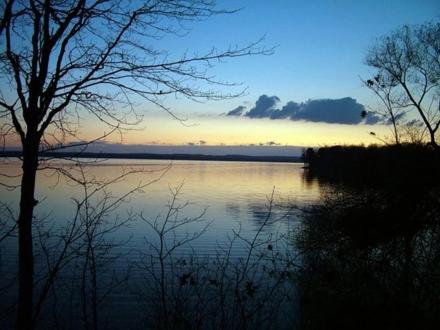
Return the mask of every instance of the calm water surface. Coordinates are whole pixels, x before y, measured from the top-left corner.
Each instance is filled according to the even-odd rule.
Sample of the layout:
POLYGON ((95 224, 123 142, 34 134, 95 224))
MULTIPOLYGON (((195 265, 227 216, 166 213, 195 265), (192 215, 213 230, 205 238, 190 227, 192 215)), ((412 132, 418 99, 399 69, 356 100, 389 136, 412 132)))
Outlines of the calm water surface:
MULTIPOLYGON (((79 180, 86 179, 89 183, 108 182, 107 191, 92 195, 98 185, 89 184, 90 208, 100 204, 106 195, 109 203, 140 186, 142 190, 129 195, 119 207, 108 212, 101 230, 113 221, 130 220, 126 225, 107 235, 95 237, 96 272, 92 271, 87 239, 70 248, 72 260, 59 272, 40 318, 39 329, 69 329, 90 328, 93 297, 99 298, 97 318, 101 329, 155 329, 169 318, 177 328, 224 329, 382 329, 439 329, 439 215, 438 183, 407 185, 405 181, 398 185, 345 185, 313 181, 304 177, 302 164, 179 161, 175 162, 112 160, 82 167, 65 163, 51 164, 79 180), (189 244, 174 250, 172 257, 165 258, 162 269, 151 245, 159 246, 158 236, 139 216, 154 222, 160 227, 167 212, 172 190, 181 185, 177 205, 187 205, 177 213, 178 219, 191 219, 203 213, 202 221, 191 222, 168 233, 165 241, 168 247, 208 226, 205 233, 189 244), (249 243, 258 234, 262 240, 249 254, 249 243), (268 217, 268 206, 273 191, 273 200, 269 223, 262 228, 268 217), (111 181, 130 171, 136 171, 120 180, 111 181), (314 205, 302 214, 299 209, 309 205, 314 205), (230 237, 237 239, 228 246, 230 237), (106 244, 117 244, 109 250, 106 244)), ((34 236, 36 298, 41 291, 48 268, 46 262, 57 256, 63 245, 58 234, 70 226, 75 210, 75 202, 84 199, 84 190, 75 180, 60 176, 44 163, 38 174, 34 236), (40 243, 49 245, 50 256, 47 260, 40 243)), ((17 250, 16 235, 0 242, 0 329, 12 328, 16 299, 17 250)), ((9 191, 2 187, 0 200, 16 212, 19 190, 9 191)), ((0 165, 0 174, 20 174, 20 163, 9 159, 0 165)), ((1 182, 13 185, 18 179, 3 177, 1 182)), ((0 210, 0 220, 9 220, 8 215, 0 210)))
MULTIPOLYGON (((235 162, 170 161, 140 160, 110 160, 81 167, 66 163, 59 162, 50 166, 43 163, 37 177, 36 199, 40 202, 35 209, 36 219, 43 220, 46 228, 54 232, 65 229, 75 214, 75 201, 84 199, 84 188, 73 180, 57 174, 51 167, 55 166, 69 173, 78 179, 83 176, 89 181, 108 182, 130 171, 137 171, 107 186, 106 193, 113 198, 122 196, 139 186, 143 186, 142 191, 137 191, 132 194, 115 210, 108 217, 112 219, 120 219, 131 218, 127 225, 110 234, 115 242, 125 242, 111 251, 111 255, 120 256, 112 267, 112 271, 119 269, 122 273, 129 264, 136 261, 142 251, 146 250, 146 241, 157 243, 157 237, 146 223, 139 220, 139 213, 147 220, 162 222, 167 212, 172 190, 181 186, 178 198, 178 205, 189 204, 179 212, 179 219, 196 217, 203 213, 202 221, 180 227, 171 235, 171 239, 183 237, 199 231, 209 224, 206 231, 201 237, 180 249, 178 255, 214 256, 235 230, 245 238, 252 238, 268 216, 269 201, 273 192, 273 207, 269 224, 263 228, 263 235, 272 235, 285 234, 297 225, 299 218, 295 212, 291 212, 290 206, 295 205, 301 207, 315 202, 319 197, 319 185, 315 182, 306 182, 303 176, 302 164, 235 162)), ((0 263, 0 270, 3 274, 3 283, 14 280, 16 269, 16 246, 15 237, 0 243, 1 258, 0 263)), ((119 320, 136 317, 134 306, 139 307, 134 297, 119 291, 117 299, 118 307, 110 312, 114 317, 116 309, 121 317, 115 317, 119 320)), ((9 190, 1 188, 1 201, 10 206, 12 210, 17 210, 19 189, 9 190)), ((0 173, 12 175, 20 173, 20 162, 13 160, 6 160, 0 164, 0 173)), ((244 244, 235 244, 231 252, 231 257, 239 257, 246 253, 244 244)), ((3 297, 3 302, 13 300, 16 291, 11 289, 9 298, 3 297)), ((91 200, 92 205, 102 199, 104 194, 100 193, 91 200)), ((12 185, 19 181, 11 178, 6 182, 12 185)), ((104 282, 106 274, 100 274, 100 279, 104 282)), ((96 187, 90 186, 89 193, 96 187)), ((68 277, 69 271, 62 275, 68 277)))
MULTIPOLYGON (((251 235, 261 224, 267 216, 270 196, 274 190, 274 203, 273 218, 282 217, 290 204, 301 206, 317 200, 319 195, 318 183, 306 183, 303 177, 302 164, 296 163, 211 162, 195 161, 180 161, 130 160, 109 160, 98 163, 84 166, 85 175, 88 179, 99 180, 111 180, 129 171, 144 171, 130 175, 119 181, 108 186, 106 190, 116 197, 121 196, 137 186, 152 182, 140 192, 136 192, 113 213, 124 218, 130 210, 133 214, 142 213, 145 218, 153 220, 157 217, 163 218, 167 211, 167 206, 171 196, 170 190, 182 185, 178 198, 180 203, 189 202, 188 206, 181 212, 181 216, 197 216, 206 209, 203 219, 210 223, 208 230, 195 244, 208 249, 212 247, 233 229, 241 228, 242 232, 251 235)), ((57 174, 51 168, 39 171, 37 183, 36 198, 40 202, 36 209, 36 217, 61 225, 72 218, 75 210, 74 198, 81 200, 84 195, 82 188, 75 182, 57 174)), ((148 235, 145 225, 137 221, 132 221, 128 229, 124 230, 120 235, 131 234, 137 238, 148 235)), ((1 189, 1 200, 16 210, 18 203, 19 189, 12 191, 1 189)), ((1 173, 20 174, 20 164, 16 161, 2 162, 0 169, 1 173)), ((265 229, 271 231, 287 230, 289 226, 294 225, 295 219, 291 218, 272 224, 265 229)), ((78 167, 63 163, 62 168, 80 178, 78 167)), ((186 226, 182 231, 194 231, 203 224, 196 226, 186 226)))

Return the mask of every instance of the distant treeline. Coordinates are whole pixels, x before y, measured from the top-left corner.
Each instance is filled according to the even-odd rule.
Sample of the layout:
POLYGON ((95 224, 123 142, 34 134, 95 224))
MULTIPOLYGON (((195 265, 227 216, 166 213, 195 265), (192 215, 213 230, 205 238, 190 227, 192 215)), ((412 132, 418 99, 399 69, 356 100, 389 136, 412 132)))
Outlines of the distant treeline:
MULTIPOLYGON (((105 153, 83 152, 79 153, 71 152, 41 152, 40 157, 57 158, 83 158, 116 159, 141 159, 164 160, 190 160, 213 161, 238 161, 261 162, 302 162, 302 158, 294 156, 289 157, 285 156, 259 156, 237 155, 215 155, 193 154, 165 154, 143 153, 105 153)), ((21 157, 21 151, 0 151, 0 157, 21 157)))
POLYGON ((440 152, 437 151, 427 146, 418 144, 401 144, 397 145, 380 146, 374 145, 366 147, 362 146, 341 146, 323 147, 316 150, 310 148, 304 151, 303 158, 312 176, 316 176, 322 180, 347 182, 348 181, 368 183, 402 183, 415 181, 424 182, 440 181, 440 152))

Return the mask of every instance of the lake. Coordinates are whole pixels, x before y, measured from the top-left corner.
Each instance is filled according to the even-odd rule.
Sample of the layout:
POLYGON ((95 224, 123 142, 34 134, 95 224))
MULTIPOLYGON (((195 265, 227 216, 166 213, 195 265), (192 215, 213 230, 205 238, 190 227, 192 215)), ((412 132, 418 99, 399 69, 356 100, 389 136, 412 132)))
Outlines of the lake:
MULTIPOLYGON (((116 224, 115 229, 98 238, 112 243, 103 256, 107 263, 105 273, 97 274, 100 282, 112 281, 107 275, 111 273, 120 276, 133 264, 159 271, 158 264, 148 265, 139 261, 152 253, 151 246, 160 246, 160 238, 147 221, 159 228, 168 213, 173 191, 179 190, 174 206, 177 211, 170 216, 170 221, 186 221, 167 233, 164 240, 169 247, 179 241, 179 245, 174 252, 177 259, 206 258, 214 259, 228 246, 228 257, 239 262, 246 258, 249 250, 249 243, 257 234, 259 241, 278 241, 279 237, 287 235, 299 223, 298 208, 317 202, 320 190, 317 182, 311 182, 304 179, 302 164, 296 163, 212 162, 194 161, 112 160, 92 162, 81 165, 59 161, 41 164, 37 181, 36 198, 39 202, 35 210, 36 227, 34 234, 38 233, 48 242, 49 250, 58 251, 63 242, 58 239, 72 226, 77 204, 83 202, 86 191, 79 181, 84 180, 90 183, 87 192, 90 196, 87 200, 91 216, 95 216, 104 199, 110 204, 125 195, 123 200, 103 215, 103 229, 116 224), (189 238, 189 242, 180 246, 180 242, 189 238), (93 192, 105 184, 105 189, 93 192)), ((2 258, 0 266, 4 282, 13 281, 16 264, 16 244, 14 236, 0 244, 2 258)), ((123 310, 133 317, 134 305, 138 305, 132 295, 115 291, 119 301, 125 302, 117 308, 112 307, 110 313, 126 318, 123 310)), ((13 210, 17 210, 19 189, 12 190, 2 189, 1 200, 13 210)), ((43 248, 35 242, 37 276, 44 277, 47 271, 43 248)), ((20 163, 12 159, 2 162, 0 172, 9 175, 20 175, 20 163)), ((131 272, 130 283, 136 283, 144 278, 145 274, 137 269, 131 272)), ((72 265, 68 265, 60 275, 62 281, 71 280, 72 265)), ((11 178, 7 182, 10 186, 17 182, 18 178, 11 178)), ((13 300, 15 290, 9 290, 9 298, 13 300)), ((50 257, 55 261, 57 253, 52 253, 50 257)), ((171 264, 167 264, 165 269, 170 270, 171 264)), ((77 260, 72 264, 79 267, 77 260)))
MULTIPOLYGON (((109 160, 83 166, 85 177, 91 180, 111 180, 131 171, 141 171, 127 176, 106 188, 115 197, 122 196, 137 186, 148 184, 141 192, 134 192, 114 213, 124 216, 129 210, 136 214, 142 213, 145 218, 152 219, 166 214, 168 203, 171 197, 170 189, 181 186, 178 198, 180 203, 185 202, 189 204, 182 212, 182 216, 197 216, 206 209, 203 219, 210 223, 209 228, 197 243, 205 251, 209 250, 216 241, 221 241, 226 234, 240 225, 244 233, 253 233, 267 215, 270 198, 273 190, 274 213, 281 216, 290 204, 301 206, 313 203, 319 198, 319 186, 317 182, 305 182, 303 164, 297 163, 211 162, 195 161, 109 160)), ((36 198, 40 202, 35 209, 36 218, 55 223, 62 224, 74 215, 75 205, 72 199, 83 199, 83 188, 75 182, 51 169, 46 169, 39 172, 37 181, 36 198)), ((16 210, 18 203, 19 189, 9 191, 2 189, 1 200, 16 210)), ((12 160, 3 163, 0 168, 1 173, 10 174, 20 174, 20 166, 18 162, 12 160)), ((263 230, 286 231, 290 225, 294 225, 295 219, 272 224, 263 230)), ((77 177, 81 176, 77 166, 70 164, 57 162, 56 166, 77 177)), ((142 234, 139 224, 131 223, 129 232, 135 235, 142 234)), ((190 226, 179 230, 184 231, 192 230, 190 226)), ((10 185, 18 180, 9 180, 10 185)))
MULTIPOLYGON (((85 160, 84 166, 60 161, 42 164, 38 177, 34 226, 35 282, 34 313, 38 313, 38 329, 369 329, 437 329, 440 322, 440 203, 438 182, 416 172, 407 172, 403 181, 400 174, 395 181, 374 181, 363 172, 354 176, 348 171, 345 176, 305 172, 301 164, 233 162, 107 160, 98 163, 85 160)), ((12 328, 17 292, 17 234, 13 233, 0 241, 0 328, 12 328)), ((17 208, 18 191, 1 186, 0 233, 7 231, 17 208)), ((1 165, 2 183, 12 187, 19 180, 20 168, 18 161, 4 160, 1 165)))

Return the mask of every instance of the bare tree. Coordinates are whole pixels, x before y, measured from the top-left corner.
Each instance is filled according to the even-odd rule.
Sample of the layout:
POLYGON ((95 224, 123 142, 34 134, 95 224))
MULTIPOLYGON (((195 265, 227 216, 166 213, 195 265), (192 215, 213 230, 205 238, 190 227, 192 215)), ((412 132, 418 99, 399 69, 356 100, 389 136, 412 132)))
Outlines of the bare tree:
POLYGON ((409 119, 407 115, 410 110, 405 104, 405 97, 396 89, 396 85, 392 83, 383 81, 385 78, 377 74, 374 78, 365 80, 361 78, 362 83, 376 95, 380 101, 380 105, 372 107, 370 111, 363 111, 361 114, 362 117, 366 117, 366 123, 369 124, 369 114, 373 114, 375 123, 378 117, 379 122, 388 125, 392 133, 391 137, 387 136, 383 137, 378 137, 374 131, 369 133, 378 140, 387 145, 392 144, 411 143, 422 144, 427 138, 427 134, 428 130, 422 121, 415 119, 409 119))
POLYGON ((98 271, 103 269, 107 263, 112 262, 117 256, 109 252, 123 242, 111 240, 109 236, 129 223, 134 217, 130 212, 124 217, 119 216, 116 211, 122 204, 127 202, 136 193, 142 192, 146 187, 159 181, 168 171, 170 166, 147 170, 141 168, 124 170, 118 175, 112 178, 96 178, 86 173, 87 166, 78 163, 74 169, 67 169, 63 166, 48 170, 55 170, 55 174, 59 173, 73 185, 77 186, 82 192, 81 199, 73 198, 75 209, 74 215, 65 227, 53 228, 49 219, 36 221, 35 225, 36 233, 35 237, 39 244, 39 253, 42 257, 43 263, 40 279, 41 284, 35 288, 36 300, 34 304, 32 326, 36 326, 49 297, 56 295, 51 292, 56 290, 56 282, 63 270, 70 267, 68 273, 73 273, 77 268, 79 281, 81 303, 84 328, 96 329, 98 324, 98 308, 105 300, 113 288, 121 283, 120 279, 110 283, 103 289, 105 280, 97 281, 98 271), (150 174, 155 177, 145 182, 141 182, 116 196, 110 192, 113 186, 132 176, 146 175, 150 174), (76 263, 76 267, 71 266, 76 263))
MULTIPOLYGON (((154 279, 151 284, 157 292, 159 311, 158 318, 162 324, 163 328, 170 329, 172 324, 172 319, 175 319, 176 311, 170 311, 170 304, 173 279, 171 277, 176 274, 169 274, 168 268, 175 269, 178 261, 173 258, 176 251, 180 248, 186 246, 204 234, 211 223, 204 220, 206 208, 198 215, 194 217, 185 217, 180 215, 190 202, 179 202, 178 197, 184 183, 174 188, 170 188, 171 197, 168 202, 166 214, 162 220, 159 216, 152 221, 140 214, 140 219, 148 225, 157 238, 158 244, 145 240, 148 250, 148 254, 143 253, 143 258, 142 267, 154 279), (178 235, 177 232, 187 226, 196 224, 202 222, 200 230, 191 234, 178 235)), ((183 275, 185 281, 190 279, 190 275, 183 275)), ((153 297, 154 305, 156 302, 153 297)))
POLYGON ((366 80, 367 86, 375 92, 385 104, 391 120, 395 121, 395 107, 416 111, 420 117, 429 134, 430 143, 434 148, 439 148, 436 137, 440 124, 440 105, 439 101, 440 91, 440 23, 427 23, 419 26, 404 26, 391 34, 378 40, 376 44, 371 47, 366 57, 366 64, 376 69, 377 73, 375 80, 366 80))
MULTIPOLYGON (((398 128, 400 120, 405 116, 404 108, 400 104, 399 95, 395 95, 394 91, 395 85, 391 83, 383 81, 385 78, 377 74, 373 79, 361 80, 364 85, 368 88, 378 97, 381 102, 382 106, 374 109, 373 113, 379 116, 384 123, 392 125, 393 142, 400 145, 401 140, 400 133, 398 128)), ((368 117, 367 122, 368 124, 368 117)))
POLYGON ((247 235, 241 231, 241 226, 225 237, 225 241, 219 244, 213 255, 202 257, 193 251, 188 256, 183 252, 190 248, 189 244, 204 235, 209 228, 210 223, 203 220, 205 210, 193 217, 182 214, 188 203, 178 201, 181 185, 171 190, 171 196, 165 216, 150 220, 142 215, 140 217, 148 226, 156 239, 146 239, 146 251, 140 251, 139 269, 148 275, 136 292, 141 294, 152 310, 148 316, 147 328, 162 329, 190 328, 199 329, 207 328, 220 329, 247 329, 277 327, 282 308, 286 306, 289 295, 293 294, 293 281, 289 278, 295 267, 295 256, 289 249, 290 243, 287 236, 267 233, 267 227, 289 216, 290 208, 277 217, 273 213, 274 201, 273 192, 268 199, 267 212, 252 235, 247 235), (194 225, 199 229, 191 233, 184 232, 194 225), (236 249, 241 252, 236 256, 236 249))
POLYGON ((16 218, 13 211, 12 210, 9 205, 5 204, 7 203, 0 202, 0 242, 9 237, 16 229, 16 218))
POLYGON ((33 256, 32 223, 34 208, 38 202, 34 197, 36 176, 40 152, 62 146, 67 141, 78 138, 77 124, 80 120, 80 114, 88 113, 117 131, 122 126, 138 122, 140 118, 134 110, 133 98, 143 99, 159 106, 172 114, 160 101, 163 95, 181 94, 191 99, 220 99, 237 96, 241 93, 222 94, 212 90, 211 85, 231 85, 208 75, 207 71, 215 62, 225 59, 255 54, 268 54, 272 51, 260 47, 258 42, 242 47, 235 47, 220 51, 214 48, 205 54, 186 53, 179 57, 151 47, 150 42, 168 34, 179 35, 184 29, 184 23, 231 11, 217 10, 213 0, 158 0, 134 1, 99 0, 27 1, 9 0, 1 3, 2 14, 0 28, 1 49, 0 58, 0 69, 3 86, 11 86, 0 92, 0 114, 3 123, 2 131, 10 133, 12 129, 19 138, 22 148, 22 176, 19 214, 18 218, 19 250, 19 298, 16 327, 20 329, 32 329, 33 283, 33 256))

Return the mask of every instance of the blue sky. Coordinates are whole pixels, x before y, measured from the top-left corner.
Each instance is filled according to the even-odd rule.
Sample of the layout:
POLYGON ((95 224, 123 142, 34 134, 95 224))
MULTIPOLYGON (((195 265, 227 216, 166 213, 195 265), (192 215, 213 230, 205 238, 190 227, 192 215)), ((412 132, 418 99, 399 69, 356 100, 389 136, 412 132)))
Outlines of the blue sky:
MULTIPOLYGON (((163 101, 175 113, 187 119, 192 126, 186 127, 174 121, 165 113, 147 104, 141 107, 147 111, 142 125, 143 131, 125 136, 124 142, 135 144, 192 144, 200 140, 206 141, 208 145, 226 144, 231 145, 262 144, 272 141, 284 146, 315 146, 332 144, 371 143, 379 142, 368 133, 373 130, 382 136, 389 134, 387 127, 368 127, 364 125, 349 125, 297 122, 282 120, 239 118, 235 119, 219 116, 239 106, 245 106, 249 111, 261 95, 277 96, 279 109, 289 101, 303 102, 309 99, 339 99, 349 97, 366 106, 375 106, 379 101, 360 83, 359 76, 370 77, 374 73, 363 62, 369 46, 378 38, 389 33, 405 24, 411 25, 440 20, 440 2, 428 0, 410 1, 378 1, 374 0, 356 1, 326 0, 314 1, 234 1, 226 0, 217 2, 220 8, 234 9, 241 8, 237 13, 214 16, 200 22, 187 23, 187 36, 170 36, 154 41, 155 48, 168 50, 170 55, 178 57, 184 52, 206 52, 212 48, 225 49, 230 46, 243 46, 264 36, 263 44, 268 47, 277 46, 272 56, 256 56, 240 58, 217 64, 209 72, 225 82, 243 82, 242 88, 248 88, 245 96, 229 100, 194 103, 182 97, 169 97, 163 101)), ((220 91, 233 92, 241 88, 225 89, 221 86, 220 91)))
POLYGON ((417 24, 432 20, 440 20, 440 2, 428 0, 411 1, 381 0, 348 1, 334 0, 294 1, 281 0, 263 1, 219 1, 219 6, 226 8, 242 8, 239 12, 229 15, 220 15, 192 25, 191 30, 186 38, 167 38, 160 43, 172 52, 178 54, 187 49, 206 50, 213 46, 224 49, 230 45, 243 45, 264 36, 264 45, 277 47, 275 53, 270 56, 258 56, 232 60, 227 63, 219 65, 212 71, 221 79, 234 82, 243 82, 248 88, 248 94, 244 97, 227 102, 209 103, 209 106, 189 104, 185 102, 170 102, 180 111, 196 110, 206 113, 227 111, 244 102, 254 102, 262 94, 275 95, 285 102, 292 100, 299 102, 308 99, 353 97, 363 104, 370 102, 371 96, 367 90, 360 85, 359 76, 368 76, 369 70, 363 62, 368 47, 376 38, 386 34, 404 24, 417 24))
MULTIPOLYGON (((204 54, 214 47, 223 50, 232 47, 245 46, 263 37, 262 46, 276 47, 272 56, 254 56, 231 59, 224 63, 217 63, 207 72, 223 81, 243 84, 239 87, 233 88, 217 87, 220 92, 233 93, 246 88, 245 95, 234 99, 196 103, 179 96, 169 96, 162 101, 174 113, 189 120, 186 125, 174 120, 164 111, 142 100, 138 102, 145 115, 139 130, 127 132, 122 140, 118 137, 110 139, 109 143, 120 142, 129 145, 166 145, 193 146, 204 140, 203 147, 228 145, 233 146, 263 145, 267 147, 308 146, 379 142, 368 133, 375 131, 380 137, 388 134, 388 128, 382 125, 373 126, 355 123, 347 124, 328 123, 283 119, 271 120, 269 115, 263 118, 250 118, 250 116, 230 117, 223 115, 240 106, 244 106, 248 112, 255 106, 256 101, 262 98, 277 100, 270 110, 278 113, 290 100, 299 103, 309 100, 330 99, 336 102, 355 105, 354 112, 358 113, 359 105, 374 107, 379 102, 361 83, 359 77, 371 77, 373 73, 363 62, 369 46, 378 38, 389 33, 405 24, 411 25, 440 20, 440 0, 398 0, 365 0, 361 1, 325 0, 293 1, 283 0, 218 0, 218 8, 240 9, 237 13, 216 15, 201 21, 184 23, 187 29, 185 34, 167 35, 160 39, 152 39, 146 42, 158 50, 166 50, 171 58, 179 58, 184 52, 204 54)), ((84 139, 92 139, 109 130, 84 114, 81 130, 84 139)))

